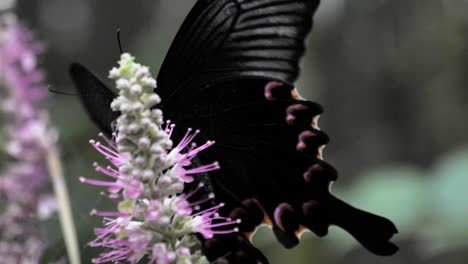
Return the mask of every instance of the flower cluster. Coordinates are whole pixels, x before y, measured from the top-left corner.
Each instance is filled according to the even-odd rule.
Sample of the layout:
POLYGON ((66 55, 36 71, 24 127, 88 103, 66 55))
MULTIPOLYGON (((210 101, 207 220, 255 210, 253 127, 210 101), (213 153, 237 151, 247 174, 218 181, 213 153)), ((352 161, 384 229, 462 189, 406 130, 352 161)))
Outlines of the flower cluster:
POLYGON ((12 157, 12 161, 6 164, 6 169, 0 174, 0 196, 5 203, 0 209, 0 258, 6 263, 38 263, 45 247, 44 243, 40 237, 34 221, 48 218, 56 209, 55 201, 48 191, 50 184, 45 157, 46 149, 50 143, 55 141, 55 132, 49 129, 47 121, 41 114, 41 104, 46 94, 42 72, 38 70, 36 62, 37 55, 42 51, 42 46, 34 41, 32 33, 17 23, 14 15, 5 12, 0 18, 0 86, 5 89, 6 98, 2 100, 1 105, 5 119, 5 129, 7 133, 6 151, 12 157))
POLYGON ((191 201, 195 194, 199 196, 204 183, 200 183, 192 190, 183 192, 185 184, 194 181, 193 174, 211 171, 220 168, 217 162, 198 167, 193 166, 192 159, 201 151, 211 146, 215 142, 209 141, 197 147, 193 140, 199 132, 189 129, 181 141, 174 148, 171 138, 175 125, 168 122, 164 123, 162 111, 154 107, 160 102, 159 96, 153 92, 156 87, 156 82, 151 76, 148 68, 134 62, 134 57, 128 54, 122 54, 118 67, 110 70, 110 78, 115 79, 119 95, 111 104, 112 110, 122 113, 116 121, 116 130, 111 139, 100 133, 105 143, 90 140, 93 147, 101 153, 110 161, 111 165, 104 167, 95 163, 96 170, 110 177, 111 181, 105 181, 81 178, 81 182, 107 187, 107 196, 118 203, 118 210, 114 212, 104 212, 93 210, 92 214, 104 217, 104 227, 96 229, 97 238, 89 244, 94 247, 107 247, 108 251, 93 260, 94 263, 115 262, 123 262, 136 263, 145 257, 149 263, 165 264, 172 263, 207 263, 206 259, 201 253, 194 233, 199 233, 207 239, 216 234, 236 232, 235 224, 240 221, 221 217, 217 212, 223 204, 210 207, 203 206, 214 197, 212 193, 207 193, 200 201, 191 201))

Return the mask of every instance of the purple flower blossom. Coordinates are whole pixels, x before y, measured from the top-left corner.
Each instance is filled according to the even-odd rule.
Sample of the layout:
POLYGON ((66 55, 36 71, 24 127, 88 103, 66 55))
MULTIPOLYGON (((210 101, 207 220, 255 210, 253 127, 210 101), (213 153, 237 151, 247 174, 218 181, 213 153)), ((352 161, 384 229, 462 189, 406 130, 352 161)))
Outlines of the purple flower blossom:
POLYGON ((32 33, 20 25, 15 23, 11 14, 3 14, 0 18, 0 86, 7 90, 8 96, 2 103, 1 108, 4 112, 6 123, 5 127, 7 131, 9 140, 6 146, 7 153, 14 159, 0 175, 0 196, 5 202, 5 206, 0 212, 0 259, 6 263, 38 263, 45 246, 32 219, 38 220, 47 218, 56 208, 55 199, 48 193, 49 181, 45 156, 47 144, 54 141, 55 133, 48 128, 47 122, 41 115, 41 105, 46 94, 42 73, 37 66, 37 56, 42 50, 42 45, 34 41, 32 33))
POLYGON ((168 122, 164 125, 161 111, 152 108, 161 101, 153 91, 156 83, 149 74, 148 68, 133 62, 134 58, 127 54, 123 54, 120 63, 120 69, 114 68, 109 75, 116 80, 116 85, 121 94, 112 103, 112 108, 123 113, 117 120, 117 132, 109 139, 101 133, 104 143, 91 140, 90 144, 99 152, 104 155, 111 165, 104 167, 98 164, 94 164, 96 171, 108 176, 110 180, 97 180, 80 177, 82 182, 107 188, 107 196, 118 203, 118 210, 114 212, 105 212, 93 210, 91 214, 104 217, 104 227, 96 229, 96 239, 89 244, 94 247, 105 247, 109 250, 94 259, 92 263, 119 262, 138 263, 145 255, 150 259, 150 263, 160 264, 177 263, 209 263, 194 246, 199 242, 192 234, 199 233, 206 238, 212 238, 214 234, 225 234, 239 231, 234 226, 241 221, 219 216, 218 211, 223 205, 208 206, 209 202, 214 198, 214 194, 199 194, 204 184, 200 183, 195 189, 183 193, 185 183, 194 182, 193 175, 218 169, 220 165, 216 162, 198 167, 193 167, 192 159, 200 152, 214 144, 214 140, 198 146, 193 142, 199 131, 189 129, 180 142, 174 147, 171 138, 175 125, 168 122), (192 201, 195 194, 203 197, 196 201, 192 201))
MULTIPOLYGON (((93 210, 90 214, 104 217, 105 228, 96 228, 97 238, 89 244, 94 247, 106 247, 112 249, 97 258, 93 259, 93 263, 101 263, 126 260, 131 263, 135 263, 148 253, 152 251, 152 263, 168 263, 175 259, 179 254, 167 250, 165 244, 159 243, 150 247, 149 243, 153 238, 153 233, 143 230, 150 226, 166 227, 172 223, 170 217, 165 216, 169 207, 172 216, 191 217, 185 224, 186 233, 200 233, 207 239, 212 238, 214 234, 222 234, 238 232, 237 228, 230 228, 222 230, 216 230, 212 228, 236 225, 241 220, 233 220, 219 216, 218 211, 224 204, 220 204, 198 212, 193 213, 202 204, 214 198, 213 193, 198 201, 192 202, 187 201, 205 185, 201 182, 195 189, 187 193, 174 197, 165 197, 158 192, 161 186, 167 187, 174 183, 169 179, 164 184, 164 176, 159 178, 159 184, 154 189, 154 198, 144 193, 146 176, 138 179, 139 175, 135 175, 123 173, 121 168, 129 161, 129 153, 118 153, 117 144, 100 133, 100 135, 107 144, 103 144, 94 140, 90 140, 90 144, 110 161, 112 166, 103 167, 96 163, 94 164, 96 171, 110 177, 109 181, 94 180, 81 177, 80 181, 88 184, 107 187, 109 193, 118 195, 111 197, 120 202, 129 199, 137 199, 144 204, 143 208, 133 209, 129 212, 104 212, 93 210), (132 221, 140 218, 145 220, 132 221), (213 224, 214 220, 219 222, 213 224)), ((198 147, 193 146, 186 152, 182 152, 192 141, 197 133, 189 129, 185 136, 173 150, 169 151, 163 150, 162 155, 177 161, 170 170, 178 177, 179 183, 192 182, 194 178, 188 175, 219 169, 217 162, 195 168, 187 169, 186 167, 192 164, 190 160, 194 158, 196 154, 215 143, 211 141, 198 147)), ((184 247, 179 253, 187 254, 190 250, 184 247)), ((172 133, 173 125, 171 130, 164 130, 172 133)))
MULTIPOLYGON (((6 86, 11 87, 10 92, 11 100, 7 101, 6 107, 11 107, 7 110, 15 111, 20 116, 24 118, 37 117, 37 111, 47 94, 47 89, 43 83, 44 75, 37 67, 37 55, 41 53, 43 49, 43 45, 34 41, 33 34, 25 28, 18 24, 7 24, 0 34, 0 40, 1 44, 0 53, 0 67, 4 81, 6 86)), ((22 120, 17 121, 22 123, 22 120)))

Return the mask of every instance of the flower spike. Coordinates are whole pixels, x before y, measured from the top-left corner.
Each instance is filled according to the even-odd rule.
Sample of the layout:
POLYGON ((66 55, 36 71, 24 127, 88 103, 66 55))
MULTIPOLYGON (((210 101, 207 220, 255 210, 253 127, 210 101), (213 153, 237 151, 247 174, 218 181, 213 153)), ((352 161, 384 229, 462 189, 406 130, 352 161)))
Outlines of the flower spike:
POLYGON ((116 130, 111 139, 100 133, 103 143, 90 139, 90 144, 110 162, 110 166, 104 167, 98 164, 94 164, 97 171, 109 177, 109 180, 94 180, 81 177, 80 182, 108 188, 105 195, 118 203, 118 210, 114 212, 102 212, 94 209, 91 214, 104 218, 104 227, 96 229, 97 238, 89 244, 93 247, 104 247, 109 249, 98 257, 93 259, 93 263, 120 262, 137 263, 146 255, 152 264, 183 263, 208 263, 207 259, 201 254, 200 247, 194 233, 199 233, 206 238, 210 238, 217 234, 225 234, 239 231, 235 226, 241 221, 218 216, 218 211, 222 204, 200 211, 200 205, 205 205, 215 197, 213 193, 199 194, 204 184, 200 183, 193 190, 183 193, 185 183, 194 182, 193 175, 219 169, 218 162, 192 167, 192 159, 200 152, 214 144, 214 140, 197 147, 193 141, 200 131, 189 128, 183 138, 174 147, 171 138, 176 125, 168 121, 164 122, 162 111, 154 107, 161 101, 158 95, 153 92, 156 87, 156 81, 151 77, 148 67, 138 64, 130 54, 123 53, 118 66, 110 71, 109 76, 116 81, 116 87, 119 91, 119 96, 111 103, 111 108, 122 113, 116 120, 116 130), (195 201, 191 200, 195 194, 202 197, 195 201))

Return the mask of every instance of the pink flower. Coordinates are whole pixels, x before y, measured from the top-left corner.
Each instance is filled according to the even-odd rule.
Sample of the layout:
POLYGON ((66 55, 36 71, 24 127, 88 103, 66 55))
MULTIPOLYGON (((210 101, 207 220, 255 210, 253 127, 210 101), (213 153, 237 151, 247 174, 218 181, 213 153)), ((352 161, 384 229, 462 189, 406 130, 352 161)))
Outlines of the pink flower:
POLYGON ((34 41, 33 34, 25 28, 17 24, 13 24, 4 29, 1 33, 0 62, 0 69, 6 81, 7 86, 11 87, 11 94, 12 100, 8 101, 7 106, 12 108, 19 115, 26 118, 37 115, 37 109, 47 94, 47 89, 43 83, 44 75, 37 67, 37 55, 42 52, 43 48, 42 44, 34 41))
MULTIPOLYGON (((152 263, 162 264, 171 262, 181 254, 189 255, 190 249, 180 250, 176 252, 169 251, 164 243, 157 243, 151 246, 152 234, 141 226, 155 225, 163 228, 171 225, 172 217, 167 216, 168 212, 183 217, 191 216, 192 220, 186 223, 183 227, 190 233, 200 233, 206 238, 211 238, 215 234, 222 234, 238 232, 237 228, 222 229, 223 227, 237 225, 241 220, 233 220, 219 216, 218 211, 222 204, 199 211, 200 206, 214 198, 214 194, 208 194, 200 200, 191 202, 187 200, 200 191, 205 186, 201 182, 193 191, 174 197, 151 197, 144 193, 148 178, 130 173, 121 173, 130 161, 129 153, 119 153, 115 142, 100 134, 106 144, 91 140, 90 144, 110 161, 112 165, 105 167, 94 164, 97 171, 109 177, 110 181, 94 180, 81 177, 80 182, 107 188, 110 197, 118 202, 133 200, 145 205, 141 207, 134 206, 119 212, 104 212, 93 210, 91 214, 104 217, 105 221, 105 227, 96 229, 97 238, 89 244, 94 247, 105 247, 110 250, 102 254, 97 258, 93 259, 93 263, 100 263, 122 261, 127 261, 131 263, 137 263, 143 256, 148 254, 152 256, 152 263), (132 219, 140 219, 143 215, 144 219, 136 221, 132 219)), ((187 168, 196 154, 212 145, 215 142, 208 142, 199 147, 193 145, 185 153, 184 150, 192 141, 198 132, 189 131, 177 146, 170 151, 164 151, 160 154, 165 155, 175 163, 170 170, 171 174, 175 175, 176 179, 166 175, 159 178, 154 190, 158 190, 158 184, 169 188, 178 182, 193 182, 193 177, 187 175, 210 171, 220 168, 217 162, 195 168, 187 168)), ((171 129, 165 131, 172 133, 171 129)))
POLYGON ((194 167, 192 161, 198 153, 214 144, 213 140, 198 146, 193 142, 199 131, 188 130, 180 142, 174 148, 171 138, 175 126, 168 121, 164 127, 162 111, 154 107, 161 101, 154 91, 157 82, 150 76, 148 68, 135 62, 135 58, 127 54, 122 54, 119 68, 114 68, 110 73, 111 78, 116 79, 116 86, 120 94, 112 101, 111 108, 121 113, 116 122, 116 132, 110 139, 100 134, 106 144, 90 140, 91 145, 110 162, 110 166, 105 167, 95 164, 96 170, 107 176, 109 180, 99 180, 80 178, 82 182, 107 188, 107 196, 119 204, 116 212, 102 212, 93 210, 92 214, 104 217, 106 226, 96 229, 97 238, 89 244, 94 247, 104 247, 109 250, 93 260, 94 263, 115 262, 138 263, 145 255, 153 263, 161 264, 178 263, 207 263, 206 259, 202 256, 195 233, 200 233, 206 238, 210 238, 215 234, 224 234, 238 231, 233 226, 240 222, 219 216, 218 211, 222 204, 202 210, 214 199, 214 193, 202 193, 202 182, 192 191, 186 184, 194 181, 193 175, 218 169, 220 165, 216 162, 206 165, 194 167))
POLYGON ((6 19, 6 13, 0 16, 0 78, 7 89, 8 93, 7 97, 2 100, 1 107, 8 121, 6 126, 8 133, 7 151, 14 159, 0 175, 0 197, 6 198, 4 203, 5 207, 0 211, 0 259, 6 263, 38 263, 45 247, 44 239, 40 235, 37 229, 37 224, 32 224, 31 219, 43 220, 56 210, 55 200, 50 198, 47 188, 49 184, 49 177, 45 158, 47 151, 47 142, 53 142, 55 138, 54 132, 49 129, 47 121, 40 116, 43 101, 47 93, 43 80, 43 74, 37 66, 37 56, 43 49, 42 45, 35 41, 31 32, 25 28, 6 19))

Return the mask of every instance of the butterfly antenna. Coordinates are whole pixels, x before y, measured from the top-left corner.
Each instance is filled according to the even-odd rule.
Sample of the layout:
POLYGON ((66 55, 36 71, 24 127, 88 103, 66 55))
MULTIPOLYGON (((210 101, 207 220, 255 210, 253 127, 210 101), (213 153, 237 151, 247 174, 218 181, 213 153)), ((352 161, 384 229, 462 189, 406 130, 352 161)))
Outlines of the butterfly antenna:
POLYGON ((117 38, 119 49, 121 54, 123 54, 123 50, 121 41, 120 36, 120 31, 121 31, 119 27, 117 30, 117 38))
POLYGON ((53 89, 52 86, 48 86, 48 91, 49 91, 56 94, 71 96, 78 96, 78 94, 69 93, 56 90, 53 89))

